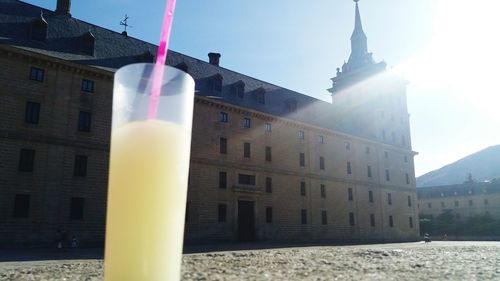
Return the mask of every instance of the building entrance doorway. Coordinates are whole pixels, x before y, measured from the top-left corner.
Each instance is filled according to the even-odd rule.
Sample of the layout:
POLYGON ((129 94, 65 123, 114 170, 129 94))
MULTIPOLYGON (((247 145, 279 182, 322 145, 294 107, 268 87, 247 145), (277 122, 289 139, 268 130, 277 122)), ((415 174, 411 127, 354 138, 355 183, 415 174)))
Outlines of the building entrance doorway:
POLYGON ((239 200, 238 203, 238 241, 255 241, 255 225, 254 206, 254 202, 249 201, 245 201, 239 200))

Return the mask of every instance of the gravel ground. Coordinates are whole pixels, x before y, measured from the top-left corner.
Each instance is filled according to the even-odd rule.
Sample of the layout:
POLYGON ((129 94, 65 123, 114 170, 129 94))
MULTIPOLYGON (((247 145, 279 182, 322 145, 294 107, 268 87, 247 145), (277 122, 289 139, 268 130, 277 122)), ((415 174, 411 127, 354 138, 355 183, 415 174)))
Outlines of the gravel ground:
MULTIPOLYGON (((386 244, 353 246, 338 246, 287 248, 260 250, 213 252, 197 254, 187 254, 183 256, 183 280, 386 280, 500 280, 500 242, 433 242, 428 244, 420 243, 386 244)), ((103 265, 102 260, 63 260, 57 261, 0 262, 0 280, 103 280, 103 265)))

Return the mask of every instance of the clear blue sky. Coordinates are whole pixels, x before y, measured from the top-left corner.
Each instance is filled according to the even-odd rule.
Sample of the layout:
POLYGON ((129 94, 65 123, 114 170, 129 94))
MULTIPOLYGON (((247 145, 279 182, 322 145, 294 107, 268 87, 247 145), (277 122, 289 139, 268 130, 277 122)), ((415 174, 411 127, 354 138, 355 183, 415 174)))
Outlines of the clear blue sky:
MULTIPOLYGON (((411 118, 413 149, 420 153, 415 159, 417 176, 491 145, 500 144, 500 87, 496 84, 500 62, 498 37, 500 1, 494 0, 403 0, 359 0, 364 30, 368 37, 368 47, 377 61, 383 60, 396 71, 402 72, 410 82, 408 89, 408 102, 411 118)), ((294 0, 280 1, 258 0, 249 1, 233 0, 177 0, 170 48, 196 58, 206 60, 208 51, 222 53, 221 66, 318 98, 329 101, 329 94, 324 90, 331 86, 330 78, 348 57, 350 50, 350 36, 354 23, 354 3, 350 0, 318 0, 312 1, 294 0)), ((102 0, 96 1, 72 0, 72 13, 74 17, 120 32, 122 28, 119 23, 127 13, 130 18, 129 35, 153 43, 158 42, 165 0, 102 0)), ((55 9, 56 0, 24 0, 49 9, 55 9)))

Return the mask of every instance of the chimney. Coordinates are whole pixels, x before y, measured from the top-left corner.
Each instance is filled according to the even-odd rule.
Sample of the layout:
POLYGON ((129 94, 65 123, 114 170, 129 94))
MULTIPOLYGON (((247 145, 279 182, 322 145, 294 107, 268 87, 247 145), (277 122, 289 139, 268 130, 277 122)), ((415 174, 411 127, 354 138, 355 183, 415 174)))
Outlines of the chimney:
POLYGON ((219 66, 219 63, 221 55, 220 53, 214 53, 210 52, 212 53, 208 53, 209 61, 210 64, 217 66, 219 66))
POLYGON ((56 14, 61 15, 66 15, 71 16, 70 12, 71 4, 71 0, 57 0, 56 14))

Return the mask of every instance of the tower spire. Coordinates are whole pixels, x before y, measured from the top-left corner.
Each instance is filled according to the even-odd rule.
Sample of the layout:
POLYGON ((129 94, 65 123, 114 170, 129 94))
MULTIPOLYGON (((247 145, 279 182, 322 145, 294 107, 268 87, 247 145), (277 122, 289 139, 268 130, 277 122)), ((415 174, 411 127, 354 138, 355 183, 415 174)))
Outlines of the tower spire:
POLYGON ((355 24, 353 32, 351 38, 351 54, 348 63, 355 67, 357 65, 364 61, 367 54, 367 38, 363 30, 362 25, 361 18, 359 10, 358 1, 360 0, 354 0, 355 4, 355 24))

